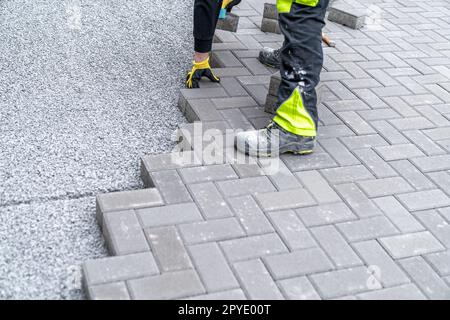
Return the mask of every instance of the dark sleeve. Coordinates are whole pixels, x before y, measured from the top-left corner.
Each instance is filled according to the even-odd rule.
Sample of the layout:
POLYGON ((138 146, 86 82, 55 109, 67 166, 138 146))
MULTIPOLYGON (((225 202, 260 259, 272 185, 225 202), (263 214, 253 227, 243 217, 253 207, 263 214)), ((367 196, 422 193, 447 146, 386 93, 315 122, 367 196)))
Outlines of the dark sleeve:
POLYGON ((196 52, 206 53, 211 51, 212 47, 212 43, 218 19, 222 3, 222 0, 195 0, 194 5, 194 29, 193 31, 194 35, 195 43, 194 47, 196 52))

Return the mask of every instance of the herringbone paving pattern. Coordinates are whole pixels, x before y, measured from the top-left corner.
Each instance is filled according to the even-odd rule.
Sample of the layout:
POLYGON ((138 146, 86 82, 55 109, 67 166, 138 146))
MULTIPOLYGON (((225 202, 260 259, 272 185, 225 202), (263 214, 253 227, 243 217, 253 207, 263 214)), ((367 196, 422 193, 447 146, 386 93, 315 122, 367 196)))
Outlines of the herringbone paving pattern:
MULTIPOLYGON (((358 2, 364 7, 373 4, 381 8, 380 25, 354 30, 328 22, 325 30, 337 44, 337 48, 324 48, 326 55, 321 88, 319 144, 315 153, 304 157, 289 155, 282 156, 279 173, 268 175, 264 165, 277 160, 248 159, 250 164, 238 164, 229 159, 212 164, 203 163, 198 150, 186 151, 192 161, 184 164, 174 162, 170 154, 142 158, 142 178, 148 189, 99 195, 97 206, 98 219, 113 257, 85 262, 84 269, 86 288, 91 299, 377 299, 450 299, 450 5, 449 1, 379 0, 358 2)), ((264 3, 259 0, 242 2, 236 13, 241 17, 239 31, 235 34, 217 31, 213 61, 222 84, 202 83, 202 89, 181 91, 179 106, 189 121, 201 121, 203 128, 215 128, 219 130, 261 128, 272 117, 263 110, 273 70, 261 65, 256 58, 262 46, 280 47, 282 36, 259 31, 264 3)), ((184 147, 193 145, 184 132, 184 147)), ((195 125, 189 124, 183 128, 192 133, 195 125)), ((222 150, 231 150, 227 142, 222 150)))

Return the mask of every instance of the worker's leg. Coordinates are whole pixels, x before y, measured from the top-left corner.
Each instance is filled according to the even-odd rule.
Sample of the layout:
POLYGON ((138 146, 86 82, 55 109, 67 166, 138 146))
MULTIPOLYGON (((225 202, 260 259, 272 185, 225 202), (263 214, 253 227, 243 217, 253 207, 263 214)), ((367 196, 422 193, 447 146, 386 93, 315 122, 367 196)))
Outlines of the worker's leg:
POLYGON ((211 51, 213 39, 216 27, 222 4, 222 0, 195 0, 194 5, 194 38, 195 42, 194 47, 196 53, 200 53, 207 54, 211 51))
POLYGON ((280 28, 285 37, 285 41, 281 51, 281 75, 282 79, 279 90, 278 95, 280 105, 272 123, 263 130, 243 132, 236 135, 235 145, 238 150, 254 156, 271 156, 287 152, 291 152, 299 154, 307 154, 313 152, 318 123, 316 86, 318 85, 323 62, 323 55, 321 43, 321 37, 325 14, 329 0, 277 0, 280 28))
POLYGON ((220 82, 220 80, 213 72, 209 63, 209 58, 214 35, 222 4, 222 0, 195 0, 194 5, 194 48, 195 50, 192 70, 188 74, 186 78, 186 88, 198 88, 201 77, 206 77, 213 82, 220 82))
POLYGON ((281 64, 280 69, 282 80, 278 92, 279 106, 274 122, 290 133, 307 137, 315 137, 317 132, 318 120, 316 87, 320 80, 320 74, 323 64, 322 37, 322 29, 325 24, 324 19, 329 0, 297 0, 293 4, 291 0, 277 0, 277 6, 280 12, 279 21, 280 29, 285 37, 284 44, 281 51, 281 64))

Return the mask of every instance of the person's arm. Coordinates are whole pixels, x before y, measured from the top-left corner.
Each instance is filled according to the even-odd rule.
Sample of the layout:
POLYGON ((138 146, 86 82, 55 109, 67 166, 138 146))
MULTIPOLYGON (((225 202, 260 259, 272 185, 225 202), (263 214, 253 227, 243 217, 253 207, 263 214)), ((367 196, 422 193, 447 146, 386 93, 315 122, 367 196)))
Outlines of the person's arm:
POLYGON ((213 39, 219 17, 222 8, 227 11, 230 12, 233 6, 239 4, 242 0, 195 0, 194 5, 194 27, 193 31, 194 37, 194 55, 193 68, 188 74, 186 80, 186 86, 189 88, 198 88, 201 77, 206 77, 213 82, 220 82, 220 80, 213 72, 209 63, 210 54, 212 47, 213 39))
POLYGON ((194 27, 193 31, 194 35, 194 49, 196 53, 208 53, 211 51, 213 39, 218 19, 222 5, 222 0, 195 0, 194 7, 194 27))

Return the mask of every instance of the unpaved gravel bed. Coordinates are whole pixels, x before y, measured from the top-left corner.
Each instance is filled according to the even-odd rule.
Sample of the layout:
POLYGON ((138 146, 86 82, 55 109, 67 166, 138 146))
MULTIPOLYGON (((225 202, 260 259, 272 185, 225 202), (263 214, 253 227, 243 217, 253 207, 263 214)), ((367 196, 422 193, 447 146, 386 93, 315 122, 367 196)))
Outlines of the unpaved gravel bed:
POLYGON ((79 0, 55 1, 0 0, 0 298, 76 299, 84 297, 78 283, 80 262, 107 254, 95 219, 95 193, 140 188, 138 173, 139 157, 144 154, 164 152, 172 148, 171 133, 184 119, 176 106, 178 90, 183 84, 184 73, 189 65, 192 45, 191 32, 192 1, 142 0, 79 0))

